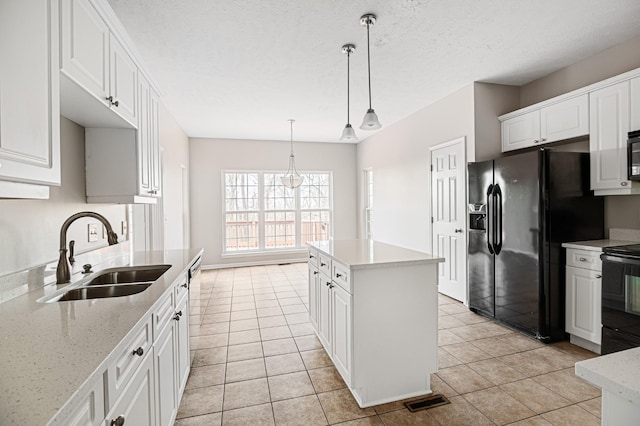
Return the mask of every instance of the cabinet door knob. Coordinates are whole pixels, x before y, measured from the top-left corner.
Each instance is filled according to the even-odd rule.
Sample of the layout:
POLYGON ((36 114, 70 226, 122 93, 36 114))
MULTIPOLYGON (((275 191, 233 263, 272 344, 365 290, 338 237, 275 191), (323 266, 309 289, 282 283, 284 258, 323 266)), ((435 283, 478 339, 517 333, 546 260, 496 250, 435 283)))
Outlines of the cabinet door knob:
POLYGON ((318 273, 318 271, 313 271, 313 275, 317 275, 318 273))
POLYGON ((320 265, 322 267, 323 267, 327 264, 322 262, 321 262, 320 265))
POLYGON ((314 255, 310 255, 309 258, 311 258, 311 259, 316 257, 314 255))
POLYGON ((544 142, 548 139, 545 138, 541 138, 541 142, 544 142))
POLYGON ((622 183, 621 181, 621 186, 627 186, 628 184, 628 182, 624 181, 622 183))
POLYGON ((138 347, 137 349, 133 351, 133 355, 135 355, 142 356, 144 353, 144 351, 142 347, 138 347))
POLYGON ((113 105, 116 107, 120 106, 119 105, 119 100, 118 102, 117 100, 113 102, 113 105))
POLYGON ((106 98, 107 102, 108 100, 110 104, 113 104, 113 96, 110 96, 106 98))
POLYGON ((185 281, 185 283, 180 286, 186 288, 188 287, 188 285, 185 281))
POLYGON ((536 144, 540 142, 538 139, 534 139, 533 143, 536 144))
POLYGON ((598 274, 597 275, 596 273, 595 278, 598 279, 602 278, 602 275, 598 274))
POLYGON ((335 285, 331 284, 329 286, 330 289, 334 288, 334 286, 335 285))
POLYGON ((343 274, 337 273, 336 274, 336 278, 340 278, 342 275, 343 274))
POLYGON ((464 231, 461 229, 455 229, 454 232, 457 233, 461 233, 464 231))
POLYGON ((326 286, 330 286, 331 284, 331 282, 326 282, 326 286))
POLYGON ((173 318, 174 320, 179 321, 180 319, 180 315, 177 313, 176 313, 173 318))
POLYGON ((117 419, 112 419, 110 423, 110 426, 123 426, 125 423, 125 419, 124 415, 121 415, 116 418, 117 419))
POLYGON ((580 257, 579 260, 581 262, 586 262, 587 260, 586 258, 582 257, 580 257))

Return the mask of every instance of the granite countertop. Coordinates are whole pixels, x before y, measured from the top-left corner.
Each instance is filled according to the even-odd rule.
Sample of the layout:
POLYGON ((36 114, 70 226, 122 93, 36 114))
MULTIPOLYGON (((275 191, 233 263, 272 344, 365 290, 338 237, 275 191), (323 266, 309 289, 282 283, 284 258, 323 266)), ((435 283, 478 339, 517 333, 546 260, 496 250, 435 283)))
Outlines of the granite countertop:
MULTIPOLYGON (((175 282, 201 253, 202 249, 142 252, 128 252, 94 265, 94 275, 103 269, 120 266, 138 266, 156 264, 172 265, 168 271, 143 292, 131 296, 63 302, 43 303, 37 300, 56 294, 62 287, 51 283, 0 304, 0 339, 2 347, 0 354, 0 409, 2 425, 43 425, 53 420, 58 412, 86 383, 97 372, 102 372, 114 356, 113 351, 135 326, 146 321, 156 303, 170 290, 175 282)), ((70 286, 77 286, 79 281, 90 278, 76 272, 72 277, 70 286)))
POLYGON ((562 244, 562 247, 569 248, 591 251, 602 252, 602 248, 609 247, 625 245, 638 244, 638 242, 634 241, 623 240, 605 239, 600 240, 595 240, 572 242, 567 242, 562 244))
POLYGON ((373 240, 361 239, 355 239, 353 240, 336 240, 317 242, 309 242, 309 245, 316 248, 349 267, 356 269, 381 266, 397 266, 411 264, 424 264, 445 262, 444 258, 435 257, 429 254, 384 243, 373 240))
POLYGON ((576 375, 625 400, 633 404, 640 405, 640 348, 634 348, 623 351, 610 354, 576 363, 575 368, 576 375))

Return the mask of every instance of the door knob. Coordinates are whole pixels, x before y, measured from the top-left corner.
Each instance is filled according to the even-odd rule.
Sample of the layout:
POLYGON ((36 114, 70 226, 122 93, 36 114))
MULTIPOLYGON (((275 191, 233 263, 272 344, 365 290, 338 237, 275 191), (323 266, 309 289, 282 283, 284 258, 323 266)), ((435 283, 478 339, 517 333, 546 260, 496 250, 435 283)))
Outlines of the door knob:
POLYGON ((455 229, 454 232, 457 233, 461 233, 464 231, 461 229, 455 229))

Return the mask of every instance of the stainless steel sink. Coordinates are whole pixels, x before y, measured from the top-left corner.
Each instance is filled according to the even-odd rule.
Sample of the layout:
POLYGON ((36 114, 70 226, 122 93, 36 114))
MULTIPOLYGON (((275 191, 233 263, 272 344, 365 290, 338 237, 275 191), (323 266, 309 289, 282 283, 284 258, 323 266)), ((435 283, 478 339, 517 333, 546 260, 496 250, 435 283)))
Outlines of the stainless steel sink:
POLYGON ((89 287, 81 287, 70 290, 62 294, 61 298, 54 298, 48 301, 50 302, 57 301, 66 301, 81 300, 101 298, 107 298, 125 296, 136 294, 145 290, 153 284, 150 281, 145 283, 126 284, 97 286, 89 287))
POLYGON ((113 268, 104 270, 95 277, 85 284, 85 286, 89 286, 111 284, 150 282, 154 281, 161 277, 170 267, 170 265, 147 265, 149 266, 126 267, 113 268))

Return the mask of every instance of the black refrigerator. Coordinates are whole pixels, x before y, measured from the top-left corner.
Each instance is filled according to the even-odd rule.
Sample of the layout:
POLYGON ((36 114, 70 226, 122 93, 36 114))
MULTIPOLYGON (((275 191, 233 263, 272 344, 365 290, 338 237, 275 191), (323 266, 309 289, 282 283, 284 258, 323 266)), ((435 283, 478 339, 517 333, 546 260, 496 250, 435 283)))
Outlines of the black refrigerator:
POLYGON ((565 339, 565 255, 561 243, 604 238, 604 197, 595 197, 590 189, 588 153, 564 152, 543 149, 487 161, 468 164, 469 187, 468 283, 469 293, 469 307, 472 311, 491 317, 542 341, 547 342, 565 339))

